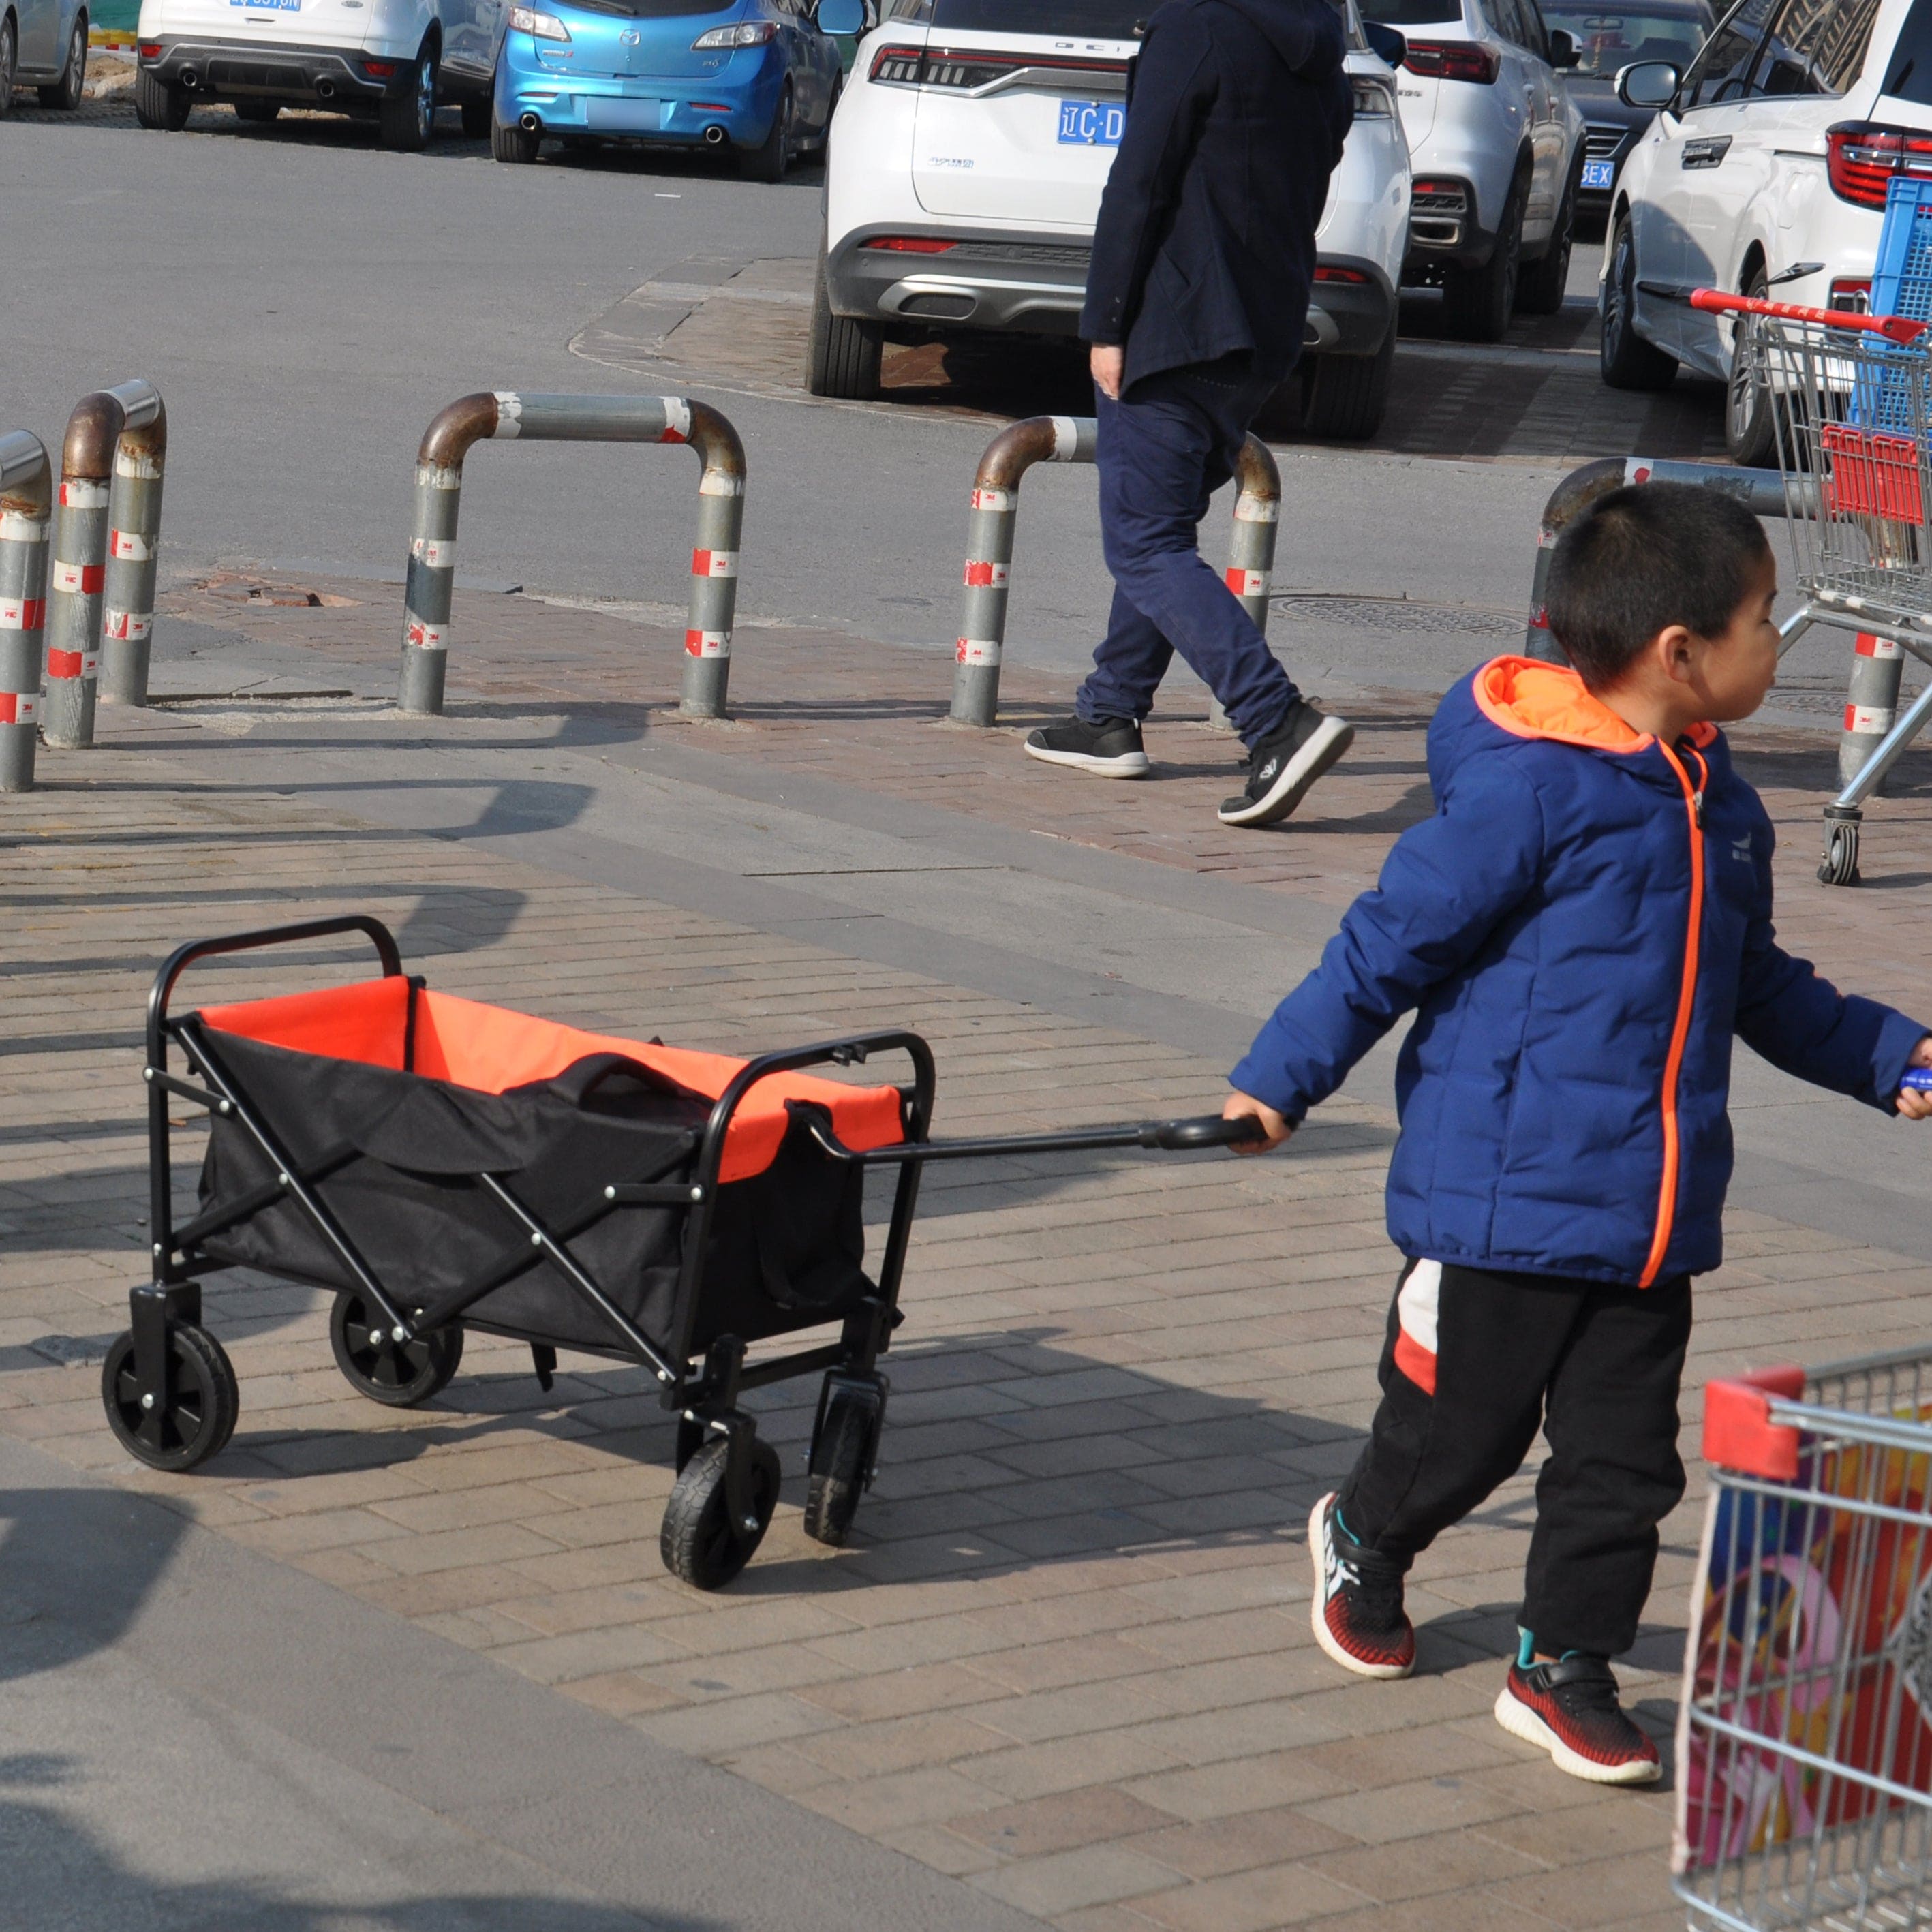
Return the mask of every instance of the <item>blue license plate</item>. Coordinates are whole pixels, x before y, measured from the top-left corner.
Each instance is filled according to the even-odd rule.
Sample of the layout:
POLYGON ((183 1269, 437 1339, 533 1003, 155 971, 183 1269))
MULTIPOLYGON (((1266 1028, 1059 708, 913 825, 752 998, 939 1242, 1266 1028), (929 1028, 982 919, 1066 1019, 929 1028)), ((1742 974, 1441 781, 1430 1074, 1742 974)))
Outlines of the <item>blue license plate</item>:
POLYGON ((1585 190, 1610 190, 1614 184, 1615 162, 1611 159, 1586 160, 1580 184, 1585 190))
POLYGON ((1118 147, 1121 140, 1126 114, 1125 104, 1090 101, 1064 100, 1060 104, 1058 140, 1060 144, 1118 147))

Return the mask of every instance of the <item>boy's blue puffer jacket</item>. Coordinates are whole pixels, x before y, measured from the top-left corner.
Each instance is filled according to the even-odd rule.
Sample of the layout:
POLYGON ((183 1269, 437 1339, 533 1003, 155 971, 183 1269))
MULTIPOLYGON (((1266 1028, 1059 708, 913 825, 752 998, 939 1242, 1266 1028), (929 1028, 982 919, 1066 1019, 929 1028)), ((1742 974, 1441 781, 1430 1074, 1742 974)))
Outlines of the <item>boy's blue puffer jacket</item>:
POLYGON ((1396 1092, 1402 1127, 1388 1180, 1388 1230, 1408 1256, 1636 1285, 1718 1267, 1732 1149, 1726 1109, 1732 1034, 1786 1071, 1888 1112, 1923 1027, 1872 1000, 1844 997, 1774 942, 1771 822, 1754 789, 1734 773, 1723 734, 1706 725, 1670 750, 1624 724, 1566 670, 1506 656, 1465 678, 1444 698, 1428 735, 1436 814, 1397 841, 1376 888, 1354 902, 1317 968, 1282 1004, 1230 1077, 1233 1085, 1298 1120, 1408 1008, 1419 1010, 1400 1055, 1396 1092))

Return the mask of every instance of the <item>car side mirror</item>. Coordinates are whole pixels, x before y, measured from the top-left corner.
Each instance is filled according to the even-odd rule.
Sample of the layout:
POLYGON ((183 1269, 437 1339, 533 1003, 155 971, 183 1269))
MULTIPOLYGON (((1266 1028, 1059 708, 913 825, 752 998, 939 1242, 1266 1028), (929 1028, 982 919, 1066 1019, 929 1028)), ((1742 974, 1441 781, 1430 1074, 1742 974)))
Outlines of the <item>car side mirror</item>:
POLYGON ((1581 55, 1571 34, 1564 28, 1550 28, 1547 33, 1550 64, 1558 70, 1575 68, 1581 64, 1581 55))
POLYGON ((1615 78, 1617 98, 1626 105, 1639 109, 1660 110, 1668 107, 1676 98, 1681 83, 1680 70, 1672 64, 1662 60, 1635 62, 1620 70, 1615 78))
POLYGON ((1378 21, 1364 21, 1363 32, 1370 48, 1391 68, 1400 67, 1406 59, 1407 50, 1406 38, 1399 30, 1378 21))
POLYGON ((814 16, 817 26, 825 34, 839 36, 856 36, 865 32, 866 10, 862 0, 820 0, 814 16))

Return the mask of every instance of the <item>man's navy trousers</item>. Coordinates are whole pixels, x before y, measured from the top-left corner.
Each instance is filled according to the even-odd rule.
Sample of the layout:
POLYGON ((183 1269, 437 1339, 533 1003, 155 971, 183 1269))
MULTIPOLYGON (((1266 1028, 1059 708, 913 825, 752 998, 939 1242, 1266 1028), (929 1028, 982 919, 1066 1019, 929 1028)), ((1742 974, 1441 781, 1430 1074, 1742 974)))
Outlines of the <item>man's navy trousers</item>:
POLYGON ((1144 719, 1175 650, 1218 699, 1242 740, 1251 747, 1274 733, 1300 694, 1239 602, 1198 551, 1197 531, 1214 492, 1229 479, 1251 421, 1276 385, 1274 379, 1177 368, 1142 380, 1118 402, 1096 390, 1097 461, 1104 556, 1116 586, 1108 631, 1076 702, 1078 714, 1090 722, 1106 717, 1144 719))

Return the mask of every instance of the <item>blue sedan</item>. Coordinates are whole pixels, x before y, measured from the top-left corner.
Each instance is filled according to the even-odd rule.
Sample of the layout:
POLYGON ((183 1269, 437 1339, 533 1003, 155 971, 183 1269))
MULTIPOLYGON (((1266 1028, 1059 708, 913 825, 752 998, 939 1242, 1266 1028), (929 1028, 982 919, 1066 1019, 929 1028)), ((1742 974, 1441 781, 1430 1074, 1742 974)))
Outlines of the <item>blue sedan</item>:
MULTIPOLYGON (((744 171, 756 179, 778 181, 796 154, 823 145, 843 76, 839 44, 818 25, 817 0, 542 0, 542 6, 511 5, 495 68, 492 140, 497 160, 532 163, 545 138, 588 138, 735 152, 744 171)), ((488 10, 494 0, 453 0, 454 4, 488 10)))

